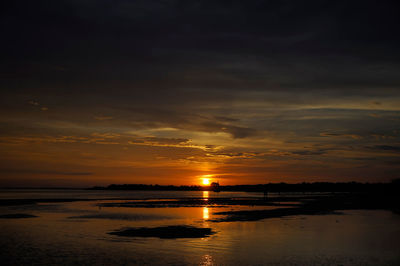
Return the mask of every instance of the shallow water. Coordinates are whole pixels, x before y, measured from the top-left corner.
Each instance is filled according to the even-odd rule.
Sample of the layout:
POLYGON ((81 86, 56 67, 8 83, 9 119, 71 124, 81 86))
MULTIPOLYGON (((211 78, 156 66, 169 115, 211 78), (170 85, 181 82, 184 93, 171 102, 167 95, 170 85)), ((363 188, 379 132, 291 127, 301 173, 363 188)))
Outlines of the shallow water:
POLYGON ((168 192, 145 191, 141 192, 96 191, 10 191, 1 194, 0 198, 62 198, 99 199, 92 201, 82 201, 59 203, 42 203, 34 205, 10 206, 0 207, 0 214, 15 213, 25 213, 40 216, 36 218, 16 219, 0 219, 0 240, 2 265, 51 264, 108 265, 112 264, 153 265, 400 265, 400 216, 387 211, 345 211, 343 215, 296 216, 292 217, 267 219, 255 222, 227 222, 217 223, 210 221, 217 215, 213 213, 228 210, 240 210, 273 208, 264 206, 213 206, 160 208, 100 207, 99 203, 125 202, 125 198, 148 199, 204 198, 223 197, 263 197, 259 193, 168 192), (134 238, 111 235, 106 233, 128 227, 154 227, 168 225, 187 225, 212 228, 215 234, 204 238, 163 239, 155 238, 134 238))
POLYGON ((17 199, 21 198, 30 199, 36 199, 40 198, 47 199, 58 199, 62 198, 73 199, 114 199, 135 198, 139 199, 172 198, 170 199, 179 198, 194 198, 203 197, 207 194, 211 197, 259 197, 263 195, 263 193, 235 192, 217 192, 219 193, 204 191, 126 191, 104 190, 90 190, 68 189, 59 189, 55 190, 49 189, 0 189, 0 199, 17 199))

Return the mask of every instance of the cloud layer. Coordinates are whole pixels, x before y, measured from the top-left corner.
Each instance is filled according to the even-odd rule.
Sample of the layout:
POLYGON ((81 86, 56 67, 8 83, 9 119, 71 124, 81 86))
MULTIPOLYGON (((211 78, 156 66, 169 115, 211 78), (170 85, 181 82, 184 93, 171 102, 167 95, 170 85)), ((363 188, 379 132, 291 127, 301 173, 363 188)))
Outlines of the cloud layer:
POLYGON ((0 65, 0 186, 24 183, 54 185, 66 183, 70 185, 124 183, 196 184, 202 174, 216 175, 224 184, 278 182, 297 182, 315 180, 342 181, 386 181, 398 177, 400 137, 400 39, 398 34, 399 20, 395 1, 259 1, 143 1, 87 1, 22 1, 5 3, 0 20, 4 38, 0 45, 5 54, 0 65))

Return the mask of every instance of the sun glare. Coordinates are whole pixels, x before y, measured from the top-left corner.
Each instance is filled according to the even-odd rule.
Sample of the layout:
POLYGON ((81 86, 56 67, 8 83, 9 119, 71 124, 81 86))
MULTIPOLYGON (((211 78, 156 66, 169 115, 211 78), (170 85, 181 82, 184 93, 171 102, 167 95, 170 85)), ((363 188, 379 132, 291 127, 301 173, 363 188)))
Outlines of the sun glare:
POLYGON ((203 178, 202 181, 203 185, 209 185, 210 183, 210 179, 206 178, 203 178))

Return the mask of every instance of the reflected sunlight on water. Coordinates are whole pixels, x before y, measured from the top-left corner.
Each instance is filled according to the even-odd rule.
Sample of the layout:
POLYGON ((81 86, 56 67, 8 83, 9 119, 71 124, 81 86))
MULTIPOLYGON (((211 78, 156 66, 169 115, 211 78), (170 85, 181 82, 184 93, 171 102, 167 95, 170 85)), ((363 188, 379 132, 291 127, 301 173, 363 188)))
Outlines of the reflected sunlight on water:
POLYGON ((215 265, 213 261, 213 259, 211 255, 204 255, 202 258, 201 262, 200 263, 201 266, 210 266, 215 265))
POLYGON ((209 211, 208 207, 203 207, 203 218, 204 220, 208 220, 209 218, 209 211))
POLYGON ((209 191, 203 191, 203 200, 208 201, 209 195, 209 191))

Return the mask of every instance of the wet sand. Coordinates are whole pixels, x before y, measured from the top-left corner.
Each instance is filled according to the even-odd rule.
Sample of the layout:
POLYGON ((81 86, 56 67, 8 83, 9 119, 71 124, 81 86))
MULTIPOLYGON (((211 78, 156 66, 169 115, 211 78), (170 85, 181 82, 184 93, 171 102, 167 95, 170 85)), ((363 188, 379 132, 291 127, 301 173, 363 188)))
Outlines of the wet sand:
POLYGON ((397 203, 399 199, 399 195, 390 195, 352 194, 349 193, 345 194, 333 194, 326 196, 319 196, 300 198, 296 199, 300 201, 296 208, 281 208, 270 210, 260 210, 216 212, 215 215, 222 215, 226 217, 212 220, 214 222, 254 221, 270 218, 277 218, 289 216, 304 215, 340 214, 340 211, 347 210, 389 210, 395 213, 400 213, 397 203))
POLYGON ((154 237, 167 239, 186 238, 201 238, 210 236, 215 233, 209 228, 201 228, 189 226, 167 226, 163 227, 148 228, 146 227, 136 228, 132 228, 124 229, 117 231, 111 232, 108 234, 127 237, 154 237))
POLYGON ((8 214, 0 215, 0 219, 15 219, 30 218, 34 218, 39 216, 29 214, 21 213, 15 213, 13 214, 8 214))

